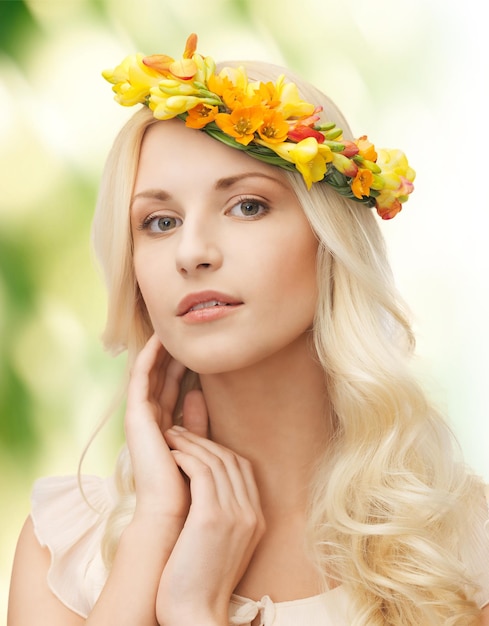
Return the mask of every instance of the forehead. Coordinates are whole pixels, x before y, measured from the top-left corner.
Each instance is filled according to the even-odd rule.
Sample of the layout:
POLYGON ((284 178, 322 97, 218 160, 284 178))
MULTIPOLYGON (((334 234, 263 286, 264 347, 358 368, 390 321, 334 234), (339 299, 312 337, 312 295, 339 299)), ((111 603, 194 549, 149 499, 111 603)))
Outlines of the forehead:
POLYGON ((178 119, 155 122, 146 130, 141 147, 135 186, 136 193, 148 185, 152 186, 159 181, 171 182, 187 178, 189 184, 195 184, 200 181, 213 180, 224 177, 238 176, 252 171, 261 172, 278 180, 289 186, 287 178, 282 169, 262 162, 248 155, 243 151, 230 147, 199 130, 186 127, 183 121, 178 119))

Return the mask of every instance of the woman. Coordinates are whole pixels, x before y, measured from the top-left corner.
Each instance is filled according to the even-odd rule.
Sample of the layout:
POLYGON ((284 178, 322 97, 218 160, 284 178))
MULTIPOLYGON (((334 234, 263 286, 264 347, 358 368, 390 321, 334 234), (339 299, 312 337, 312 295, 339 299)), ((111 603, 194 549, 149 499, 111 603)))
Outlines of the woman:
POLYGON ((248 624, 269 626, 324 625, 489 624, 489 539, 484 529, 489 515, 482 484, 460 464, 447 426, 429 403, 408 368, 414 340, 393 283, 372 206, 385 219, 396 215, 412 190, 414 174, 401 152, 377 153, 365 136, 353 143, 337 130, 347 125, 332 103, 310 85, 277 77, 283 71, 265 64, 246 64, 247 73, 235 65, 216 72, 212 59, 195 53, 196 37, 190 36, 182 59, 131 57, 106 75, 122 104, 146 103, 122 130, 109 156, 94 224, 94 242, 107 277, 109 308, 105 342, 112 351, 128 350, 130 370, 125 421, 127 448, 121 455, 114 481, 83 477, 81 493, 75 479, 44 479, 35 486, 32 512, 19 541, 11 587, 9 626, 103 624, 165 626, 248 624))

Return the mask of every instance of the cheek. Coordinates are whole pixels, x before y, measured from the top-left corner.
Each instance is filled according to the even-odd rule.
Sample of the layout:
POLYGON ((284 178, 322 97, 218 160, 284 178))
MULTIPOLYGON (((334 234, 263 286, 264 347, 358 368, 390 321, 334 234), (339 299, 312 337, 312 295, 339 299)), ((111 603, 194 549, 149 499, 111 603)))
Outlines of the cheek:
POLYGON ((168 282, 167 262, 153 254, 139 251, 136 249, 134 255, 134 270, 136 281, 150 317, 153 318, 157 313, 157 309, 163 305, 166 299, 165 296, 166 286, 168 282))
POLYGON ((262 277, 263 281, 262 290, 269 295, 270 308, 283 315, 295 315, 299 324, 303 324, 305 319, 309 320, 308 325, 312 322, 315 313, 318 293, 317 284, 317 240, 311 235, 302 239, 290 237, 277 253, 269 255, 263 267, 262 277))
POLYGON ((281 246, 281 261, 284 270, 283 274, 290 277, 299 286, 302 284, 309 287, 314 286, 315 291, 317 267, 317 257, 318 243, 312 232, 307 228, 297 234, 292 233, 281 246))
POLYGON ((148 279, 147 272, 143 271, 145 265, 142 261, 141 256, 135 253, 133 262, 134 264, 134 273, 137 285, 145 303, 148 309, 148 287, 147 283, 148 279))

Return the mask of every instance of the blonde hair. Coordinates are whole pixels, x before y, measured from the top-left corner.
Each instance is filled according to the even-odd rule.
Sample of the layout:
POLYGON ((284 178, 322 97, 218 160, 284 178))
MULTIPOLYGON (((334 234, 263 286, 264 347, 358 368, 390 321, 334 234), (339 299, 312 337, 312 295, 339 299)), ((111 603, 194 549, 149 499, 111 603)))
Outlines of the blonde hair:
MULTIPOLYGON (((324 575, 350 587, 355 605, 354 626, 396 625, 472 625, 478 623, 479 610, 472 598, 475 587, 460 559, 470 532, 464 523, 478 508, 483 498, 480 483, 468 473, 457 458, 457 450, 447 425, 428 401, 408 365, 414 348, 414 338, 403 304, 394 287, 382 236, 372 210, 340 197, 326 185, 315 184, 309 192, 298 175, 286 173, 319 240, 318 266, 319 298, 314 327, 315 348, 326 375, 334 422, 334 440, 318 469, 311 489, 308 541, 324 575)), ((151 112, 144 108, 132 118, 117 137, 107 162, 95 217, 93 233, 95 248, 105 273, 109 297, 108 319, 103 341, 113 353, 127 348, 129 366, 153 330, 134 277, 129 220, 129 208, 141 141, 148 126, 155 122, 151 112)), ((116 471, 120 500, 108 523, 104 544, 105 559, 110 565, 121 533, 131 518, 135 504, 134 487, 128 452, 122 451, 116 471)), ((256 80, 272 80, 284 72, 297 84, 304 99, 324 107, 324 118, 335 122, 351 137, 346 121, 328 97, 284 69, 264 63, 245 63, 249 75, 256 80)), ((197 384, 190 374, 184 390, 197 384)))

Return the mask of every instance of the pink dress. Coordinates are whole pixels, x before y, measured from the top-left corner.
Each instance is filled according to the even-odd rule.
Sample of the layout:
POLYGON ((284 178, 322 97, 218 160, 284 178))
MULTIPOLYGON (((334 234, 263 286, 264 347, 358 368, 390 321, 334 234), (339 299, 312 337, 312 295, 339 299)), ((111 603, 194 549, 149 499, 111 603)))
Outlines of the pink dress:
MULTIPOLYGON (((36 535, 41 545, 48 547, 51 554, 51 565, 48 575, 48 586, 62 603, 81 617, 86 618, 94 605, 106 581, 107 573, 101 557, 100 547, 107 519, 117 499, 113 478, 86 476, 82 477, 83 495, 79 488, 77 477, 49 477, 38 480, 34 486, 32 500, 32 517, 36 535)), ((233 594, 229 608, 229 625, 248 626, 259 615, 259 626, 349 626, 353 619, 349 612, 351 605, 346 587, 339 586, 320 595, 288 602, 275 602, 265 594, 258 602, 233 594)), ((489 603, 489 513, 486 506, 481 506, 480 519, 472 520, 473 540, 462 556, 467 567, 481 588, 475 599, 481 608, 489 603)))

